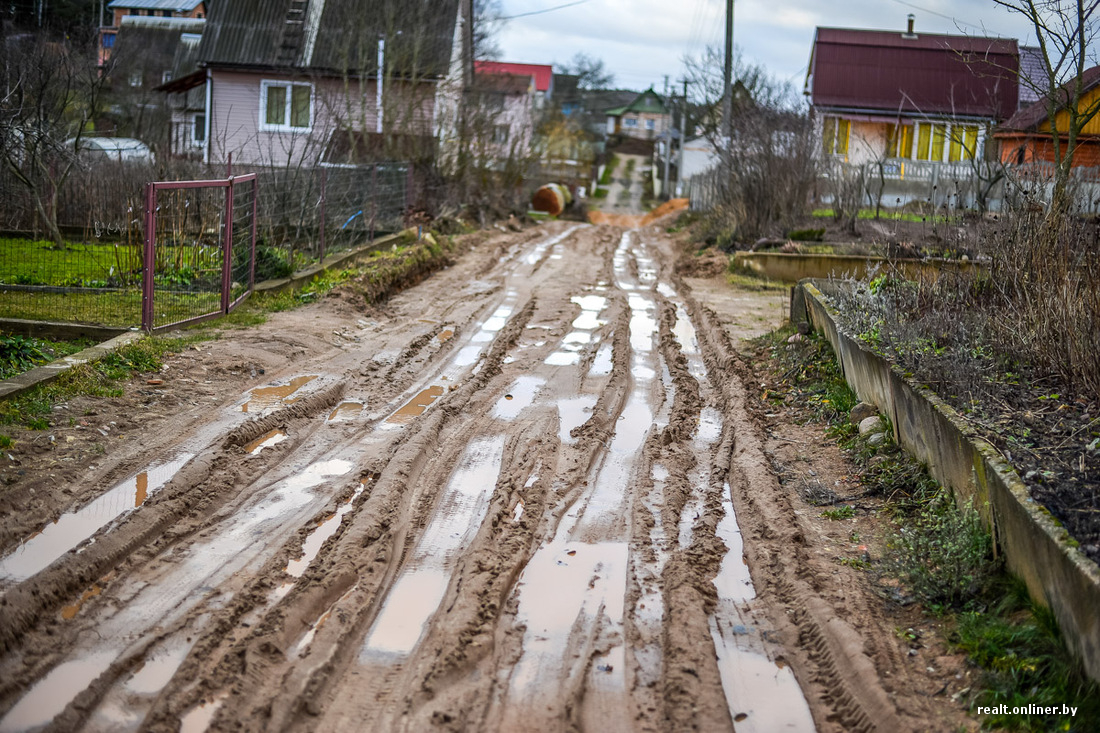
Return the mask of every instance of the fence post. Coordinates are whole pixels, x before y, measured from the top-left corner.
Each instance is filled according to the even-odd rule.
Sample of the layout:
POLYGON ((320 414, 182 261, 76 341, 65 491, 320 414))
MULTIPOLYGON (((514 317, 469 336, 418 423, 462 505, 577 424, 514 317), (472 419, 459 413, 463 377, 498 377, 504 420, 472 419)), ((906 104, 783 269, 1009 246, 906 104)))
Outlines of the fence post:
POLYGON ((256 244, 258 224, 258 176, 251 181, 252 185, 252 209, 251 232, 251 244, 249 282, 249 291, 251 292, 255 284, 256 250, 256 244))
POLYGON ((377 197, 377 164, 372 166, 371 191, 371 212, 369 236, 369 241, 373 244, 375 237, 375 232, 377 197))
POLYGON ((326 205, 327 183, 327 169, 322 167, 321 171, 320 190, 320 232, 319 261, 323 262, 325 257, 326 235, 326 205))
POLYGON ((233 244, 234 181, 230 176, 227 180, 226 193, 226 208, 224 220, 223 256, 221 305, 222 313, 229 314, 231 295, 233 244))
POLYGON ((153 330, 154 322, 155 230, 155 204, 156 196, 155 185, 151 182, 147 182, 145 188, 145 229, 143 267, 141 328, 149 333, 153 330))
MULTIPOLYGON (((404 209, 407 217, 412 213, 412 209, 417 207, 418 202, 416 201, 415 190, 414 163, 410 161, 407 165, 406 180, 406 192, 404 209)), ((413 222, 407 221, 405 226, 411 226, 413 222)))

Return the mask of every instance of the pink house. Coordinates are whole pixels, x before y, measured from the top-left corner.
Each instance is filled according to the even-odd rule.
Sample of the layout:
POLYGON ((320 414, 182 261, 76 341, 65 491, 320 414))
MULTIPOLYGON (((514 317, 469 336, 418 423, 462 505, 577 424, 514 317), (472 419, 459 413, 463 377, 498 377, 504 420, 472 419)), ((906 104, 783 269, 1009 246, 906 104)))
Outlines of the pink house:
POLYGON ((511 75, 532 77, 534 85, 534 97, 536 108, 541 109, 545 104, 546 100, 551 99, 553 94, 553 67, 549 65, 507 62, 487 61, 475 61, 474 65, 476 73, 480 75, 511 75))
MULTIPOLYGON (((205 84, 204 160, 264 166, 313 165, 322 162, 335 134, 378 135, 379 142, 401 137, 404 151, 410 138, 432 141, 440 83, 450 74, 457 24, 459 0, 413 3, 394 0, 235 0, 212 4, 197 54, 201 69, 186 79, 175 80, 168 91, 180 92, 205 84)), ((382 151, 387 146, 375 143, 371 148, 382 151)))

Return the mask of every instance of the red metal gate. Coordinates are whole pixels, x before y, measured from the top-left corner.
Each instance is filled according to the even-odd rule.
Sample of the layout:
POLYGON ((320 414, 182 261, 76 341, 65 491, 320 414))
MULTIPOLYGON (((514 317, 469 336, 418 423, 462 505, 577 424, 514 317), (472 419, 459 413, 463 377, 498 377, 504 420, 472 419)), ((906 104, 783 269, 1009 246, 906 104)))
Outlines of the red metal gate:
POLYGON ((223 179, 194 181, 152 182, 146 184, 145 240, 143 262, 142 329, 148 331, 162 330, 227 314, 252 292, 255 276, 257 182, 255 173, 223 179))

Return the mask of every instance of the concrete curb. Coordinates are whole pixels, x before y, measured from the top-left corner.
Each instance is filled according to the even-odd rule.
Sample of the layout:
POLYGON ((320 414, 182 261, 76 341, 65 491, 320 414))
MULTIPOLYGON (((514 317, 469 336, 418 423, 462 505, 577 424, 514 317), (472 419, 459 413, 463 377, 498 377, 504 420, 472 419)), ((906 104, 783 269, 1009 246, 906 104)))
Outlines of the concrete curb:
POLYGON ((97 345, 12 377, 0 383, 0 399, 12 398, 40 385, 48 384, 73 367, 101 358, 114 351, 145 336, 145 332, 135 331, 128 331, 97 345))
POLYGON ((899 269, 909 279, 935 280, 943 272, 983 269, 983 265, 975 262, 935 258, 923 259, 892 259, 881 256, 822 254, 807 254, 772 252, 752 252, 740 251, 734 253, 733 262, 734 266, 750 270, 773 280, 794 283, 809 278, 819 279, 850 276, 861 279, 876 269, 890 265, 899 269))
POLYGON ((807 321, 824 334, 834 349, 844 377, 860 399, 873 403, 892 420, 895 440, 928 467, 931 476, 952 489, 959 501, 973 500, 1011 571, 1025 581, 1032 598, 1052 609, 1070 650, 1081 659, 1089 676, 1100 682, 1100 567, 1081 552, 1065 528, 1044 508, 1031 498, 1024 482, 993 445, 981 438, 955 410, 929 390, 904 375, 901 370, 837 328, 837 312, 828 302, 818 286, 829 288, 830 284, 802 281, 792 295, 791 322, 807 321))
POLYGON ((321 262, 297 272, 286 278, 267 280, 257 284, 253 287, 255 292, 280 292, 288 289, 292 290, 302 288, 311 281, 313 277, 323 272, 353 264, 377 251, 389 248, 401 240, 403 233, 396 233, 379 238, 372 243, 355 249, 330 255, 321 262))

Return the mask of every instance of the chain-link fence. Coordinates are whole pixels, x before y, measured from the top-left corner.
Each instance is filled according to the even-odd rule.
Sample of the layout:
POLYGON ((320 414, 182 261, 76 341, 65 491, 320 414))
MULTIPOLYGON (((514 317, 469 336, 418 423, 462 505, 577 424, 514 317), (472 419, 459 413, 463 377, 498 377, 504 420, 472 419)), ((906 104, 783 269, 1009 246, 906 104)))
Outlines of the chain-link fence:
MULTIPOLYGON (((140 280, 144 261, 146 182, 204 180, 226 177, 228 171, 191 161, 172 161, 168 164, 102 162, 81 166, 47 190, 31 190, 8 171, 0 170, 0 317, 132 328, 142 324, 140 280), (55 213, 62 241, 52 241, 46 221, 55 213)), ((256 248, 254 277, 257 281, 286 276, 333 253, 347 250, 404 227, 409 213, 430 186, 417 179, 411 166, 397 162, 358 166, 323 166, 273 169, 237 166, 235 176, 255 174, 256 248)), ((167 250, 157 255, 172 258, 176 275, 165 269, 158 277, 203 281, 210 264, 204 251, 222 224, 212 219, 220 209, 215 194, 164 188, 164 231, 157 231, 158 241, 176 242, 178 229, 202 244, 167 250)), ((187 320, 189 311, 174 309, 165 318, 187 320)), ((234 271, 234 282, 245 281, 234 271)))

